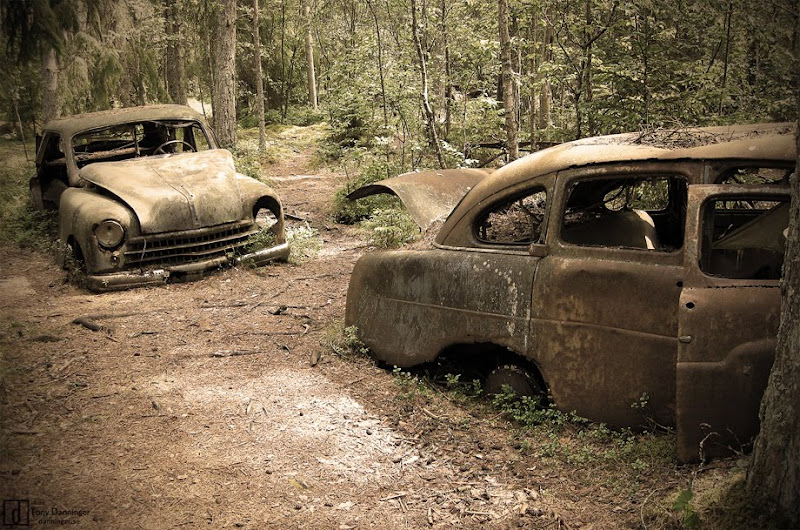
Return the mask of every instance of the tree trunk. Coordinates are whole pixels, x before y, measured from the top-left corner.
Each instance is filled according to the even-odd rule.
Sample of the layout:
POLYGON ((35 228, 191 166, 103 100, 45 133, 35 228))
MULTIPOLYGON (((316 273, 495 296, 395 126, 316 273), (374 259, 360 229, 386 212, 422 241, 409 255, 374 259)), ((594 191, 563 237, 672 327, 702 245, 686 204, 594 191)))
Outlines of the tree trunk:
MULTIPOLYGON (((542 82, 539 98, 538 123, 538 129, 546 129, 550 126, 552 95, 549 79, 545 78, 542 82)), ((551 46, 554 40, 554 30, 551 21, 553 15, 552 10, 546 17, 546 25, 541 47, 541 60, 539 64, 540 67, 552 60, 551 53, 551 46)))
MULTIPOLYGON (((761 429, 756 441, 747 479, 747 488, 751 498, 764 499, 773 516, 789 527, 800 527, 800 419, 800 177, 800 124, 799 120, 796 141, 798 156, 795 172, 791 181, 792 195, 787 242, 781 287, 782 297, 780 321, 775 359, 760 410, 761 429)), ((795 42, 795 60, 800 62, 800 42, 795 42)), ((797 107, 800 112, 800 87, 797 91, 797 107)))
POLYGON ((261 51, 261 43, 259 29, 259 0, 253 0, 253 34, 254 56, 254 64, 257 94, 256 99, 256 105, 258 113, 259 139, 259 151, 263 153, 266 148, 265 117, 264 96, 264 91, 261 60, 262 56, 261 51))
POLYGON ((444 51, 444 71, 445 75, 444 82, 444 108, 445 114, 443 135, 446 142, 450 134, 451 126, 451 109, 453 102, 453 93, 450 52, 447 19, 447 0, 441 0, 441 28, 444 51))
POLYGON ((165 27, 167 39, 166 60, 166 72, 167 90, 173 103, 186 105, 187 101, 186 79, 184 61, 184 54, 182 32, 181 27, 180 0, 164 0, 165 27))
POLYGON ((236 138, 236 94, 235 90, 236 26, 237 4, 236 0, 222 0, 221 5, 217 8, 214 28, 213 53, 212 59, 214 64, 215 76, 215 87, 213 97, 213 115, 216 134, 222 146, 227 148, 235 146, 236 138))
POLYGON ((304 7, 306 32, 305 38, 306 48, 307 72, 309 103, 315 112, 318 110, 315 69, 314 60, 314 43, 312 31, 312 13, 310 3, 311 0, 306 0, 304 7))
POLYGON ((42 121, 45 123, 60 116, 60 109, 58 89, 58 64, 56 50, 44 40, 42 46, 42 121))
MULTIPOLYGON (((594 116, 594 112, 592 108, 593 92, 593 41, 587 37, 586 53, 586 59, 584 71, 584 98, 586 106, 586 114, 588 130, 588 136, 595 136, 596 130, 594 116)), ((586 0, 585 8, 586 24, 586 28, 593 28, 594 24, 591 0, 586 0)))
POLYGON ((519 157, 518 140, 518 124, 514 93, 514 76, 510 34, 509 29, 509 7, 508 0, 498 0, 498 22, 499 28, 503 101, 505 115, 506 145, 509 161, 515 160, 519 157))
POLYGON ((422 100, 423 108, 426 118, 426 124, 430 142, 435 151, 440 168, 445 169, 446 165, 442 151, 436 128, 435 116, 429 101, 428 79, 426 61, 419 34, 419 29, 417 23, 417 9, 416 0, 412 0, 412 36, 417 52, 420 64, 420 72, 422 83, 422 100))

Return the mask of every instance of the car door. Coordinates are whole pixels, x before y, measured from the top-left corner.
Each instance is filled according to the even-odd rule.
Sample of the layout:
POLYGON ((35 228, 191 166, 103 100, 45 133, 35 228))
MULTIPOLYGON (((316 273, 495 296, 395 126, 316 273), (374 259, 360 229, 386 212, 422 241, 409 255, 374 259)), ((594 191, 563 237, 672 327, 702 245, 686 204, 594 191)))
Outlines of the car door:
POLYGON ((358 327, 361 338, 379 360, 402 367, 433 360, 448 347, 472 344, 491 344, 519 353, 526 351, 530 313, 530 295, 537 262, 545 252, 544 239, 552 177, 544 176, 515 184, 485 198, 471 211, 461 227, 469 243, 464 246, 439 245, 435 248, 415 252, 403 251, 370 253, 360 258, 353 271, 348 294, 346 323, 358 327))
POLYGON ((690 187, 685 261, 686 277, 678 306, 679 340, 676 379, 677 452, 680 461, 702 460, 706 457, 745 449, 759 430, 758 410, 772 364, 779 320, 780 298, 779 283, 788 218, 789 196, 786 188, 772 187, 698 185, 690 187))
POLYGON ((563 410, 574 410, 580 415, 615 426, 641 426, 651 420, 668 426, 674 422, 674 388, 678 300, 683 280, 683 237, 686 191, 692 168, 671 164, 628 164, 566 171, 559 173, 553 216, 548 234, 549 253, 539 264, 532 297, 531 355, 538 363, 556 405, 563 410), (647 205, 646 196, 658 200, 647 205))

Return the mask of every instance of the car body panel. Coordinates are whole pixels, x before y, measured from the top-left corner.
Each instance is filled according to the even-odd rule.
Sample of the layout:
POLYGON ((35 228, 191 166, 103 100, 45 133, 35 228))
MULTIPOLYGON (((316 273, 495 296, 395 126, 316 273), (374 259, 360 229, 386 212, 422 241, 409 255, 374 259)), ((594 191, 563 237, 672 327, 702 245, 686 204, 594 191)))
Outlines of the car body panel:
MULTIPOLYGON (((534 153, 483 178, 466 193, 443 224, 430 248, 365 254, 356 264, 348 291, 346 324, 355 326, 376 359, 405 367, 430 361, 460 345, 484 343, 500 347, 535 366, 558 408, 618 427, 678 426, 680 460, 698 459, 697 447, 702 439, 700 423, 710 421, 750 438, 757 423, 757 409, 773 354, 779 298, 778 280, 735 280, 709 276, 698 270, 698 190, 744 190, 749 194, 786 195, 788 174, 793 170, 796 157, 793 124, 764 124, 668 131, 648 140, 638 133, 582 140, 534 153), (577 204, 571 194, 586 182, 604 193, 618 182, 625 183, 663 182, 670 200, 646 213, 660 240, 660 245, 631 247, 626 243, 573 242, 568 235, 567 213, 577 204), (541 225, 542 239, 526 244, 492 242, 479 232, 489 214, 538 190, 547 196, 541 225), (768 185, 729 186, 729 174, 761 167, 774 168, 784 177, 768 185), (692 298, 697 307, 689 312, 685 306, 692 298), (691 334, 692 344, 682 343, 691 334)), ((759 233, 746 227, 719 244, 724 252, 786 222, 782 210, 763 213, 759 233)), ((759 245, 776 247, 774 233, 759 245)))
POLYGON ((516 350, 525 350, 528 337, 530 290, 537 259, 524 255, 503 255, 475 252, 465 253, 464 259, 454 264, 447 251, 434 250, 420 253, 393 252, 368 254, 357 263, 348 292, 347 322, 358 322, 361 339, 381 360, 398 366, 405 367, 433 360, 443 348, 456 342, 464 344, 490 342, 516 350), (406 333, 410 330, 426 330, 423 336, 406 333), (392 315, 392 322, 385 322, 386 315, 392 315), (508 268, 509 259, 515 265, 508 268))
POLYGON ((188 230, 236 221, 242 217, 241 196, 237 185, 232 155, 227 150, 218 149, 201 152, 164 155, 113 162, 100 162, 88 165, 80 170, 80 178, 108 191, 131 208, 136 213, 142 233, 157 233, 169 230, 188 230))
POLYGON ((446 170, 408 173, 395 177, 378 181, 358 189, 347 195, 347 199, 354 200, 376 194, 392 194, 399 197, 416 223, 425 231, 436 221, 446 218, 463 196, 487 175, 491 174, 491 170, 473 169, 452 169, 446 170))
MULTIPOLYGON (((690 209, 688 213, 687 230, 695 235, 687 249, 686 262, 687 275, 678 306, 679 342, 677 357, 677 449, 679 458, 684 461, 695 460, 726 453, 731 449, 743 451, 759 431, 758 417, 759 407, 773 361, 780 316, 780 282, 776 279, 743 279, 719 277, 706 274, 697 266, 701 258, 703 229, 702 210, 709 201, 745 196, 788 200, 788 190, 770 187, 716 186, 693 186, 690 190, 690 209)), ((774 245, 775 237, 767 237, 762 240, 765 245, 774 245)), ((780 228, 772 227, 772 231, 781 232, 780 228)), ((729 238, 724 246, 733 244, 729 238)), ((748 246, 754 243, 743 241, 748 246)))

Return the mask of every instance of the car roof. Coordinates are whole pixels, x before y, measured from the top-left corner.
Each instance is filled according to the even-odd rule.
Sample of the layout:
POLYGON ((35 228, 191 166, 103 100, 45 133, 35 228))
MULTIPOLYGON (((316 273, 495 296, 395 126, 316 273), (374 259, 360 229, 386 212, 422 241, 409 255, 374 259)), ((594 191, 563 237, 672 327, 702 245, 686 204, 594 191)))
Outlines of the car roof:
POLYGON ((796 160, 795 123, 776 123, 772 124, 761 124, 660 130, 638 133, 629 133, 588 138, 559 145, 533 153, 503 167, 476 185, 465 198, 465 203, 471 198, 476 201, 519 182, 557 171, 580 167, 613 163, 636 162, 659 160, 774 160, 790 162, 796 160))
POLYGON ((110 126, 139 121, 181 119, 195 120, 205 124, 204 116, 187 106, 170 104, 121 108, 75 115, 52 120, 46 123, 43 129, 46 132, 55 132, 65 137, 71 137, 80 132, 110 126))
POLYGON ((437 236, 437 242, 441 242, 466 213, 483 200, 511 186, 546 174, 575 168, 627 162, 704 160, 709 161, 779 161, 789 163, 796 160, 795 123, 763 123, 759 124, 673 129, 662 129, 587 138, 566 143, 532 153, 501 168, 479 182, 464 197, 445 222, 437 236))

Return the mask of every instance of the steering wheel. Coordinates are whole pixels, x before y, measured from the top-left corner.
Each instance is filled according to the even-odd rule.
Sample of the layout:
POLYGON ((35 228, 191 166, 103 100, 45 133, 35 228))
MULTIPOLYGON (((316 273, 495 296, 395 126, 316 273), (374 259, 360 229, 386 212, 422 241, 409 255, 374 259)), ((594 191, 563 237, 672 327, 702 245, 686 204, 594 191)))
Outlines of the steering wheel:
POLYGON ((164 142, 155 149, 153 155, 166 152, 162 149, 168 145, 177 144, 182 144, 188 147, 190 151, 195 152, 195 148, 189 143, 183 140, 172 140, 164 142))

